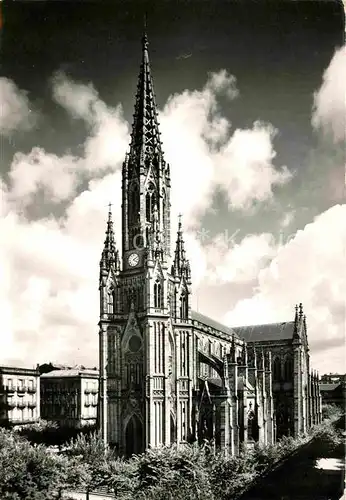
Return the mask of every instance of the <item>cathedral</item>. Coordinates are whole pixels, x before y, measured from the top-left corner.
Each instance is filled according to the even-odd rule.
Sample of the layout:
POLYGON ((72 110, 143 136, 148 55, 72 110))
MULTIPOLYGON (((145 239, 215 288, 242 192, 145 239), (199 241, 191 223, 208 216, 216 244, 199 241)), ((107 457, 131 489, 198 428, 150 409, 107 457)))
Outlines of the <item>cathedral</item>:
POLYGON ((171 252, 170 190, 179 188, 171 185, 169 164, 165 160, 160 137, 156 105, 148 53, 148 41, 145 33, 142 40, 142 61, 139 74, 130 146, 122 167, 122 230, 121 253, 115 241, 111 210, 108 216, 105 241, 100 262, 99 290, 100 295, 99 346, 100 383, 98 420, 103 441, 126 457, 149 448, 176 443, 209 442, 215 449, 234 456, 242 449, 257 442, 264 445, 272 443, 284 435, 300 435, 321 419, 321 400, 318 387, 318 375, 310 370, 306 320, 302 305, 297 306, 291 322, 231 328, 191 309, 192 283, 190 264, 185 251, 182 222, 179 218, 176 238, 171 252))

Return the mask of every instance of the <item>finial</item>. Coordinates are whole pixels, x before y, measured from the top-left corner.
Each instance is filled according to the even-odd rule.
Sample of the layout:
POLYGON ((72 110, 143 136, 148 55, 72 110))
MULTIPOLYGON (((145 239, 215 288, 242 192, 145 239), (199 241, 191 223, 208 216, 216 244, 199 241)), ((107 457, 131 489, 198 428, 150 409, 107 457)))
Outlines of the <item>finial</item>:
POLYGON ((179 213, 178 216, 178 230, 180 230, 182 226, 182 213, 179 213))
POLYGON ((113 204, 110 202, 109 201, 108 207, 108 211, 109 219, 112 215, 112 208, 113 204))
POLYGON ((145 11, 144 15, 144 19, 143 21, 144 27, 142 41, 143 46, 143 50, 147 50, 148 45, 147 28, 147 15, 145 11))
POLYGON ((303 316, 303 306, 301 302, 299 305, 299 318, 301 319, 303 316))

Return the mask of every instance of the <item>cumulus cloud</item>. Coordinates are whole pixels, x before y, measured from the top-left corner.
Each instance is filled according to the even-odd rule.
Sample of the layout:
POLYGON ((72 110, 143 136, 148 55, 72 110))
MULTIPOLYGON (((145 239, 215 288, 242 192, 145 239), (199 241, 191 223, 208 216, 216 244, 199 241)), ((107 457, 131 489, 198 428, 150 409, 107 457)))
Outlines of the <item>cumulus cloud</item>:
POLYGON ((53 203, 60 202, 69 198, 74 194, 78 181, 78 171, 82 172, 82 168, 84 163, 81 159, 70 155, 65 155, 61 157, 51 153, 47 153, 44 149, 35 146, 29 154, 16 153, 11 166, 11 170, 9 175, 12 188, 10 194, 10 198, 20 200, 21 206, 26 206, 33 202, 35 194, 41 189, 49 201, 53 203))
POLYGON ((335 369, 343 370, 344 364, 343 349, 339 349, 345 345, 345 309, 346 275, 342 270, 345 264, 346 246, 346 227, 344 222, 346 215, 346 205, 336 205, 317 217, 286 244, 279 248, 277 255, 268 266, 259 273, 259 283, 257 292, 250 298, 239 301, 233 309, 226 316, 227 323, 234 326, 241 325, 292 320, 294 313, 294 303, 303 302, 307 317, 309 341, 315 363, 322 371, 334 364, 335 369), (326 356, 326 350, 337 346, 339 350, 334 350, 333 361, 326 356))
POLYGON ((36 146, 27 154, 17 152, 14 156, 9 175, 11 189, 7 197, 9 201, 16 202, 23 208, 34 205, 37 193, 43 193, 45 200, 52 204, 72 200, 77 193, 81 182, 91 178, 96 175, 103 175, 108 171, 115 171, 119 169, 124 157, 127 146, 129 128, 122 115, 121 105, 116 108, 108 107, 99 97, 93 86, 76 83, 67 78, 63 73, 57 73, 52 80, 52 86, 53 98, 74 118, 82 119, 87 125, 89 133, 83 145, 84 155, 79 157, 69 154, 59 156, 36 146))
POLYGON ((268 233, 256 235, 248 235, 237 244, 228 245, 227 234, 221 234, 215 237, 212 242, 205 247, 206 258, 209 266, 208 281, 214 283, 248 283, 257 279, 259 271, 273 258, 276 253, 276 247, 273 235, 268 233))
POLYGON ((224 93, 226 97, 232 100, 239 95, 239 91, 236 85, 236 78, 232 75, 228 74, 226 70, 223 69, 218 72, 209 74, 209 78, 205 88, 209 89, 213 92, 220 94, 224 93))
POLYGON ((313 127, 320 130, 332 138, 335 143, 344 141, 346 130, 346 94, 345 90, 346 72, 346 45, 336 51, 328 67, 323 75, 323 81, 321 87, 314 95, 314 100, 312 120, 313 127))
POLYGON ((0 77, 0 135, 9 136, 16 130, 29 130, 35 125, 37 117, 36 113, 31 109, 29 100, 26 92, 18 88, 13 81, 4 77, 0 77))
POLYGON ((272 142, 276 132, 272 125, 255 122, 252 129, 247 130, 237 129, 231 134, 231 123, 222 115, 218 103, 218 97, 224 93, 232 100, 238 95, 234 77, 225 71, 211 74, 202 91, 185 91, 181 94, 171 96, 160 114, 162 136, 165 150, 172 166, 171 170, 172 184, 181 186, 178 192, 172 191, 172 210, 174 214, 181 210, 188 225, 195 225, 210 203, 211 196, 216 188, 221 188, 228 196, 230 209, 246 210, 257 201, 264 201, 272 197, 272 190, 275 185, 281 185, 289 181, 291 176, 286 168, 278 169, 274 166, 273 161, 276 155, 272 142))
POLYGON ((291 175, 286 166, 279 170, 275 168, 272 162, 276 155, 272 141, 277 131, 271 126, 256 121, 252 129, 242 130, 236 130, 230 139, 218 155, 218 168, 217 173, 219 186, 226 192, 230 207, 241 209, 249 209, 255 201, 264 201, 272 197, 272 189, 274 185, 282 185, 291 179, 291 175))
POLYGON ((125 153, 128 146, 128 140, 129 128, 127 123, 124 119, 121 104, 114 108, 108 106, 102 101, 92 84, 87 85, 69 80, 64 73, 58 72, 52 80, 52 90, 55 101, 65 108, 68 113, 74 118, 78 118, 84 120, 90 130, 90 134, 84 145, 85 159, 85 164, 83 168, 92 171, 97 171, 115 167, 120 165, 124 158, 125 153))

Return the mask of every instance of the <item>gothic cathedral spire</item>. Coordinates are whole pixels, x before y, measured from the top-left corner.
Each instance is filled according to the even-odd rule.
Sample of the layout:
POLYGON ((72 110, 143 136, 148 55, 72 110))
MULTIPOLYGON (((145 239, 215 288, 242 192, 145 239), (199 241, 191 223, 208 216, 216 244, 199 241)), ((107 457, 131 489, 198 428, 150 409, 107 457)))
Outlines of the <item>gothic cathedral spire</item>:
POLYGON ((134 118, 132 129, 130 149, 130 159, 138 161, 143 164, 147 158, 156 154, 162 155, 160 136, 158 124, 155 97, 148 52, 148 38, 145 31, 142 38, 142 62, 138 79, 134 118))
POLYGON ((124 269, 129 268, 127 264, 130 256, 136 254, 132 261, 137 263, 135 267, 139 268, 144 266, 149 253, 162 261, 168 262, 170 255, 170 180, 169 165, 165 162, 161 145, 158 119, 148 51, 148 38, 145 32, 142 38, 142 60, 138 80, 133 123, 131 137, 130 148, 123 164, 122 181, 122 221, 123 235, 122 252, 124 269))

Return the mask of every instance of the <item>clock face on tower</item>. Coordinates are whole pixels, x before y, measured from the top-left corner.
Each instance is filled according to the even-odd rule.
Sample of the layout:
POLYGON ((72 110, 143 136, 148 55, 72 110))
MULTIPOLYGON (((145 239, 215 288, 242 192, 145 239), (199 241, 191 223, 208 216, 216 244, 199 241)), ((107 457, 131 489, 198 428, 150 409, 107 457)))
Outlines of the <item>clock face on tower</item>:
POLYGON ((139 257, 138 253, 134 252, 130 254, 128 258, 128 263, 130 267, 134 267, 138 265, 139 261, 139 257))

